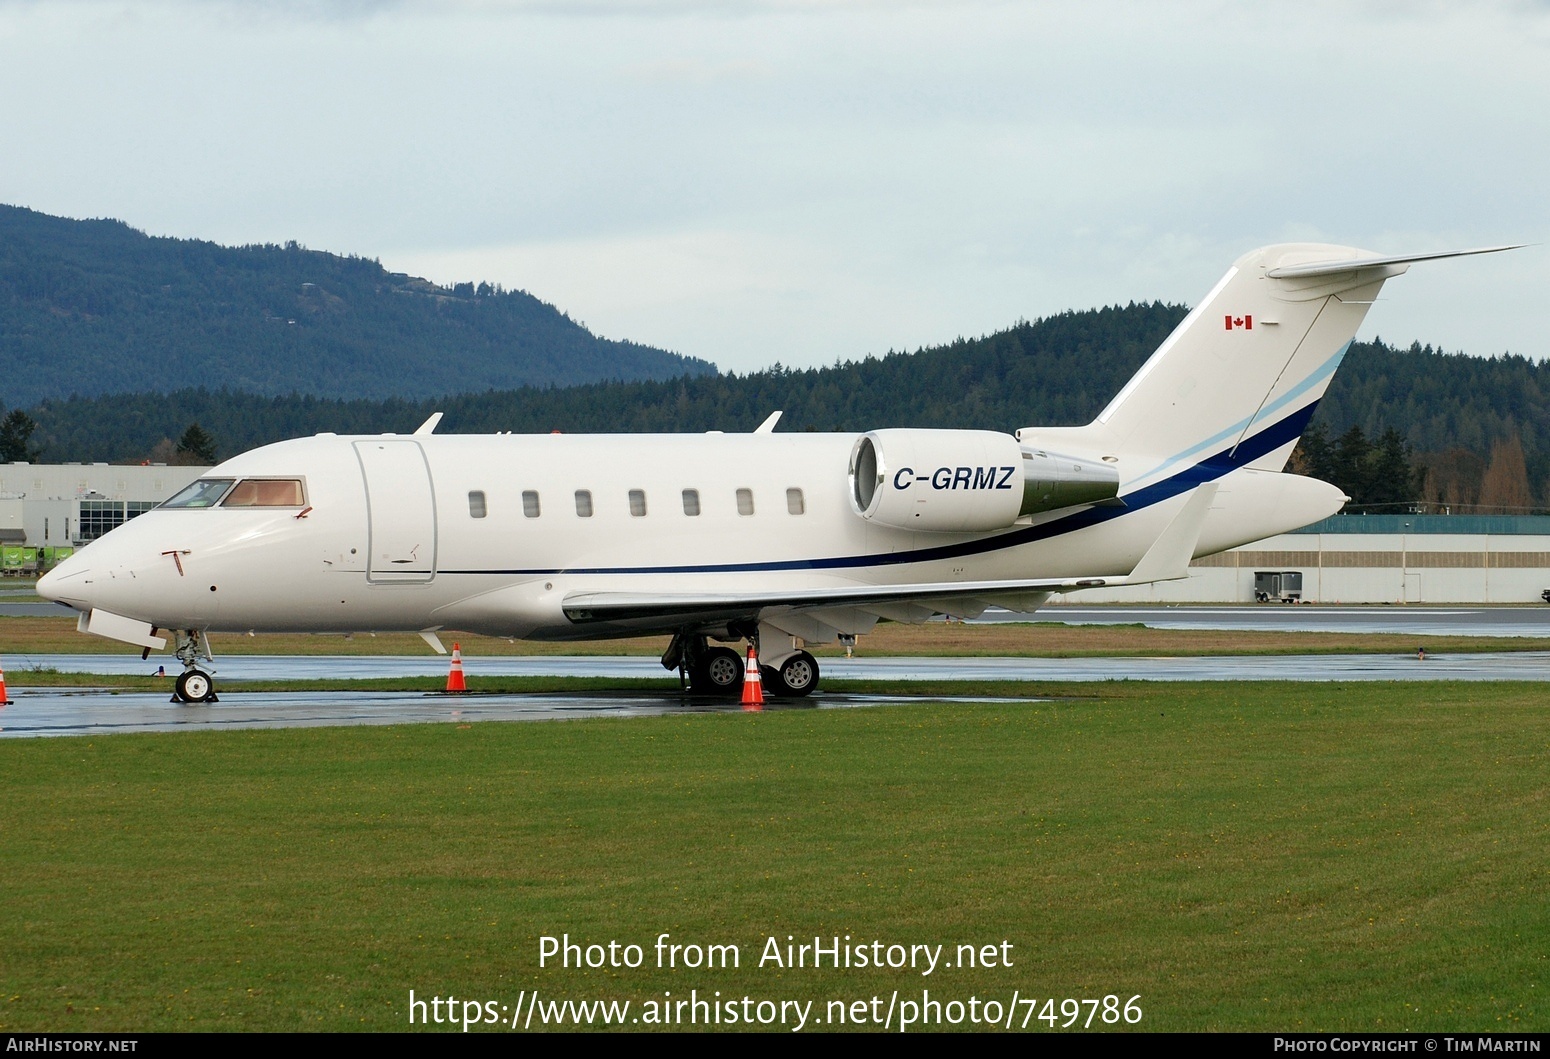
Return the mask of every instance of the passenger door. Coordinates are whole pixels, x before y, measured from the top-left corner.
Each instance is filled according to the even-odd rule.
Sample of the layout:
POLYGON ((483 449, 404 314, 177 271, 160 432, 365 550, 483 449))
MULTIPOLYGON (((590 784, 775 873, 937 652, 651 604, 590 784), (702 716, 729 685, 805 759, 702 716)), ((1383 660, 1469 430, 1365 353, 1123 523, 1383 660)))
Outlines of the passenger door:
POLYGON ((375 583, 429 582, 434 578, 436 566, 436 515, 430 471, 420 444, 414 440, 387 438, 354 443, 365 481, 369 528, 368 580, 375 583))

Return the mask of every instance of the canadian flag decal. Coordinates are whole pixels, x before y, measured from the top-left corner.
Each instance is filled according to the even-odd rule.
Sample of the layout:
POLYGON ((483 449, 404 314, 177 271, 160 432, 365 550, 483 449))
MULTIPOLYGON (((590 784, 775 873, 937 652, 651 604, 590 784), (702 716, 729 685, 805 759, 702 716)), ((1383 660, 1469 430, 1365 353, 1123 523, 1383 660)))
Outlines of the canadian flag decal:
POLYGON ((1252 315, 1246 315, 1238 318, 1228 314, 1225 318, 1225 329, 1229 331, 1239 327, 1247 330, 1252 328, 1252 315))

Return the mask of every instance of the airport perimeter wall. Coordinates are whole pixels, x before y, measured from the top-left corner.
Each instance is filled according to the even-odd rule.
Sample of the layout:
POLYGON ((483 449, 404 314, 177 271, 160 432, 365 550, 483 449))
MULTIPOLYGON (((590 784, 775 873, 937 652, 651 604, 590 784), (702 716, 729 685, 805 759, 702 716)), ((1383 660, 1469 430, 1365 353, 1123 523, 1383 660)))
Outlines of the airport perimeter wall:
POLYGON ((1312 603, 1543 603, 1541 592, 1550 587, 1550 516, 1390 515, 1332 517, 1305 529, 1193 561, 1187 580, 1127 588, 1069 593, 1064 602, 1088 604, 1106 602, 1206 603, 1254 602, 1256 572, 1302 573, 1302 599, 1312 603))

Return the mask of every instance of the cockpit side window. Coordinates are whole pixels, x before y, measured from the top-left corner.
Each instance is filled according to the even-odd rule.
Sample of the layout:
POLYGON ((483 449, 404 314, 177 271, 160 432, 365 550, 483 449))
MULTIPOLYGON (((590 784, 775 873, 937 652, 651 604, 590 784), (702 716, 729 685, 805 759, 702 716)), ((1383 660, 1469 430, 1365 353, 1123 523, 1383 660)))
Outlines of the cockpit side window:
POLYGON ((222 507, 299 507, 304 505, 302 482, 298 479, 246 479, 239 482, 222 501, 222 507))
POLYGON ((235 479, 199 479, 187 486, 161 505, 164 508, 206 508, 215 506, 234 484, 235 479))

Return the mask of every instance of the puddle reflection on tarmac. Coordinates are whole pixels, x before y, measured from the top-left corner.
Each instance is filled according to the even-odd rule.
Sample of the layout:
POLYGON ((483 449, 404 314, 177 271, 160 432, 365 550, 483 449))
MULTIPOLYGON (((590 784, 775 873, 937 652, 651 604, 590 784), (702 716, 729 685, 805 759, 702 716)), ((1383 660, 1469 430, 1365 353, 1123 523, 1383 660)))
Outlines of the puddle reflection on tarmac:
MULTIPOLYGON (((737 702, 699 698, 674 692, 592 692, 454 696, 409 692, 232 692, 213 704, 172 704, 164 693, 128 692, 99 688, 26 688, 12 693, 12 703, 0 709, 0 738, 169 731, 536 720, 595 717, 632 717, 687 713, 728 713, 742 710, 737 702)), ((854 708, 919 701, 911 697, 821 692, 806 700, 767 702, 767 711, 854 708)), ((935 696, 930 701, 1016 703, 1042 700, 935 696)))

